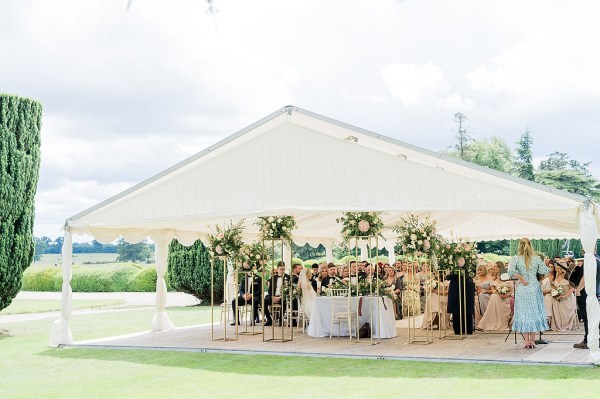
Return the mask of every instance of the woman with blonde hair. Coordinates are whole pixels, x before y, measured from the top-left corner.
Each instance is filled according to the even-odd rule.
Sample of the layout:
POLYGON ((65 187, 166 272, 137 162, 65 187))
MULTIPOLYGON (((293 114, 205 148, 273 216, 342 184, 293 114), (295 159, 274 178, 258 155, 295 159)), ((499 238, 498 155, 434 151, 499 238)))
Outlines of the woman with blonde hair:
POLYGON ((512 330, 520 332, 525 334, 525 348, 535 348, 535 334, 540 331, 544 331, 548 330, 545 308, 540 284, 537 278, 537 274, 547 274, 549 270, 540 257, 536 256, 529 240, 524 238, 519 241, 518 250, 518 255, 511 258, 508 268, 508 274, 519 280, 520 284, 517 285, 515 293, 515 305, 512 330))
POLYGON ((479 264, 476 269, 476 274, 474 281, 476 289, 475 306, 475 324, 477 325, 487 308, 491 295, 493 292, 491 284, 494 279, 493 270, 489 270, 485 264, 479 264))

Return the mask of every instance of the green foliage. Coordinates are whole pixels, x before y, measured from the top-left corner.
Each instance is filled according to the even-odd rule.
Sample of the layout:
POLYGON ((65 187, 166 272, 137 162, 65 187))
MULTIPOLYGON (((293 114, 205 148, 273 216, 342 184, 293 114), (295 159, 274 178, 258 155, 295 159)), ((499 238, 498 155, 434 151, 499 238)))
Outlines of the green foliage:
POLYGON ((298 246, 292 243, 292 253, 297 257, 303 259, 313 259, 327 256, 326 255, 326 250, 325 248, 321 243, 318 247, 314 248, 308 244, 306 244, 303 246, 298 246))
MULTIPOLYGON (((157 274, 155 267, 142 267, 133 277, 133 278, 129 283, 127 290, 131 292, 152 292, 156 290, 157 274)), ((170 285, 168 279, 166 279, 167 287, 171 286, 170 285)))
MULTIPOLYGON (((108 267, 90 268, 74 267, 71 285, 74 292, 155 292, 157 275, 154 267, 142 267, 132 264, 108 267)), ((30 291, 50 291, 59 292, 62 288, 62 269, 58 267, 36 267, 26 271, 23 276, 23 289, 30 291)))
POLYGON ((27 291, 61 291, 62 279, 61 268, 55 267, 48 267, 46 268, 39 268, 29 269, 24 272, 22 281, 23 289, 27 291))
POLYGON ((590 175, 587 175, 578 170, 566 169, 556 169, 554 170, 539 170, 536 174, 536 181, 542 184, 555 187, 562 190, 592 198, 596 201, 600 201, 600 182, 590 175))
MULTIPOLYGON (((196 241, 192 246, 186 247, 173 240, 170 245, 169 249, 168 266, 168 277, 172 287, 176 290, 190 294, 203 301, 210 301, 211 285, 211 262, 207 248, 204 245, 200 240, 196 241)), ((222 269, 223 271, 223 264, 219 259, 215 259, 214 270, 214 299, 218 304, 223 298, 223 291, 224 283, 222 269)))
MULTIPOLYGON (((558 256, 559 257, 565 257, 567 249, 574 254, 572 255, 577 258, 582 257, 582 250, 581 241, 577 239, 573 239, 567 240, 568 244, 565 244, 565 240, 559 239, 549 239, 539 240, 533 239, 530 241, 535 252, 539 252, 551 258, 558 256)), ((513 256, 517 254, 518 244, 519 240, 510 240, 510 255, 513 256)), ((598 241, 598 245, 600 245, 600 241, 598 241)))
POLYGON ((127 243, 121 237, 117 244, 117 252, 119 255, 117 259, 118 262, 125 262, 130 261, 134 262, 139 261, 145 262, 150 260, 152 255, 152 251, 146 240, 139 243, 133 244, 127 243))
POLYGON ((506 173, 510 173, 513 168, 512 160, 513 155, 511 150, 503 139, 494 136, 490 140, 486 139, 477 140, 470 144, 465 154, 465 160, 472 162, 476 164, 506 173))
POLYGON ((8 306, 21 288, 22 274, 32 262, 34 255, 34 245, 32 232, 34 220, 34 200, 37 187, 40 159, 40 133, 42 110, 41 104, 33 100, 0 93, 0 311, 8 306))
POLYGON ((522 178, 533 181, 534 179, 534 171, 532 147, 533 141, 528 128, 526 131, 520 138, 518 142, 517 153, 513 163, 513 170, 516 175, 522 178))

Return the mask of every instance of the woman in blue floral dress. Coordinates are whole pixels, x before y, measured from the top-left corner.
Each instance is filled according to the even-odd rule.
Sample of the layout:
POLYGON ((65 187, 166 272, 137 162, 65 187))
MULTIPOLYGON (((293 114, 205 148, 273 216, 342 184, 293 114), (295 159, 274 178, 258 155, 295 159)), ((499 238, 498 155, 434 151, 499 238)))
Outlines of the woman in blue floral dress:
POLYGON ((525 348, 535 348, 535 334, 540 331, 544 331, 548 329, 545 308, 540 284, 537 278, 537 273, 543 274, 547 274, 549 270, 541 259, 535 255, 533 249, 529 240, 525 238, 520 240, 518 248, 518 255, 513 257, 509 263, 508 272, 511 276, 519 280, 520 284, 516 287, 514 311, 512 330, 524 333, 525 339, 525 348))

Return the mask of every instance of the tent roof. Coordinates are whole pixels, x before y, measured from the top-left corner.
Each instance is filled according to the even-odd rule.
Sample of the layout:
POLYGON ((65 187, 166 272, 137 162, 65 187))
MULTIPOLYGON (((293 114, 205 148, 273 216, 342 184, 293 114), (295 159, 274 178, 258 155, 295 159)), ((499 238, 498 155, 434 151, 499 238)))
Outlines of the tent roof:
MULTIPOLYGON (((407 213, 427 215, 438 221, 438 228, 443 235, 465 236, 475 240, 505 239, 526 236, 533 238, 578 238, 577 211, 586 198, 518 178, 421 148, 327 118, 293 106, 287 106, 197 154, 141 183, 67 220, 65 225, 75 233, 90 234, 100 241, 107 242, 122 236, 129 241, 138 241, 150 235, 166 235, 187 244, 210 233, 212 225, 245 219, 247 239, 257 237, 256 217, 283 214, 295 216, 298 226, 293 237, 296 243, 324 244, 339 241, 341 226, 335 222, 345 211, 383 211, 385 224, 393 224, 407 213)), ((385 231, 386 237, 393 238, 392 231, 385 231)))

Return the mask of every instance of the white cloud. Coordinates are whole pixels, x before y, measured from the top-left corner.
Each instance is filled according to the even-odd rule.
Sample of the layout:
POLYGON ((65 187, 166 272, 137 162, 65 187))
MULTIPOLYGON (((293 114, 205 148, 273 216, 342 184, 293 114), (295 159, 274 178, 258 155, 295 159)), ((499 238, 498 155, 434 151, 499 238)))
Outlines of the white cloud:
POLYGON ((392 95, 400 100, 406 106, 412 106, 417 105, 426 98, 440 89, 446 86, 443 71, 437 66, 429 62, 424 65, 420 66, 410 63, 396 63, 385 65, 381 71, 381 75, 392 95))
POLYGON ((475 105, 473 100, 469 98, 462 98, 459 94, 455 93, 446 97, 438 102, 440 107, 446 109, 456 112, 465 112, 473 109, 475 105))

